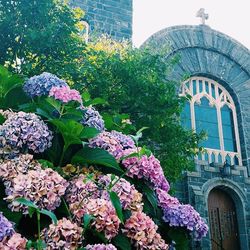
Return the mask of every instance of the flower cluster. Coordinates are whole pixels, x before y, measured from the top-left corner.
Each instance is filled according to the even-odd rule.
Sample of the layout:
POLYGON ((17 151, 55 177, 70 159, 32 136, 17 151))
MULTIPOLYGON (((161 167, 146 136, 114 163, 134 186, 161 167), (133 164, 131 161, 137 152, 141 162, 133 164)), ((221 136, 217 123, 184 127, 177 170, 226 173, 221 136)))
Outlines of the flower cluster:
POLYGON ((73 250, 77 249, 81 245, 83 229, 76 224, 65 218, 60 219, 57 224, 58 225, 52 224, 48 227, 50 228, 45 228, 41 233, 41 237, 45 242, 47 246, 46 247, 47 250, 62 249, 69 250, 73 250))
POLYGON ((49 210, 53 210, 60 205, 61 200, 60 199, 64 194, 68 184, 58 173, 49 168, 44 170, 39 168, 35 170, 30 170, 25 174, 20 173, 7 185, 5 191, 7 195, 6 200, 11 203, 9 205, 12 211, 18 211, 22 210, 27 214, 27 208, 14 200, 22 197, 27 199, 33 202, 40 208, 44 208, 49 210))
POLYGON ((53 87, 52 87, 49 93, 50 98, 51 97, 53 97, 57 100, 59 100, 64 103, 67 103, 71 101, 76 101, 80 103, 82 102, 81 96, 79 92, 78 91, 74 89, 70 89, 70 87, 69 86, 65 86, 59 87, 55 86, 53 87))
POLYGON ((157 192, 158 202, 159 206, 163 209, 163 213, 164 213, 163 219, 164 221, 169 223, 170 226, 183 227, 188 228, 186 229, 192 232, 193 232, 194 238, 195 240, 199 240, 207 234, 208 228, 208 227, 205 222, 200 216, 198 212, 190 205, 186 205, 180 204, 180 203, 176 198, 172 197, 168 194, 162 190, 158 189, 157 188, 156 194, 157 192))
MULTIPOLYGON (((109 174, 101 177, 98 181, 98 183, 106 187, 108 187, 111 183, 111 179, 113 184, 114 183, 116 184, 112 187, 112 191, 116 192, 120 200, 121 204, 124 209, 128 209, 134 211, 142 211, 143 206, 142 199, 142 194, 137 191, 134 186, 135 185, 132 185, 127 181, 125 179, 121 178, 118 180, 119 177, 116 176, 112 179, 111 175, 109 174)), ((109 200, 109 196, 107 192, 108 191, 103 191, 102 194, 102 198, 109 200)))
POLYGON ((0 115, 1 115, 6 119, 7 119, 16 113, 11 110, 1 110, 0 108, 0 115))
POLYGON ((104 244, 97 244, 93 245, 88 245, 84 248, 86 248, 86 250, 117 250, 117 248, 111 244, 106 245, 104 244))
POLYGON ((0 243, 0 249, 5 250, 24 250, 26 249, 27 239, 23 238, 20 234, 16 233, 15 233, 10 237, 8 237, 4 239, 0 243))
MULTIPOLYGON (((86 177, 85 175, 81 174, 81 175, 72 179, 69 183, 69 185, 66 192, 66 199, 69 204, 70 204, 70 208, 73 207, 71 208, 81 207, 81 203, 86 202, 86 199, 93 198, 99 198, 100 196, 100 191, 98 190, 98 186, 91 180, 86 177)), ((76 213, 79 211, 75 210, 74 212, 76 213)))
POLYGON ((10 116, 3 124, 0 128, 0 136, 4 137, 5 141, 5 144, 9 145, 12 148, 25 151, 27 149, 31 150, 36 153, 41 153, 51 146, 52 134, 45 123, 35 114, 22 112, 19 112, 14 115, 10 116))
POLYGON ((13 224, 9 221, 8 220, 6 217, 5 218, 1 212, 0 213, 0 243, 4 238, 8 237, 11 237, 14 233, 14 231, 13 224))
POLYGON ((67 86, 67 83, 56 76, 50 73, 45 72, 41 74, 36 76, 34 76, 32 77, 26 81, 23 87, 24 92, 29 96, 32 98, 39 96, 46 95, 46 97, 49 93, 52 87, 60 87, 67 86))
POLYGON ((112 129, 111 134, 113 137, 114 138, 122 145, 123 149, 123 150, 130 149, 130 148, 133 149, 135 148, 135 144, 132 138, 127 135, 124 135, 123 133, 113 130, 112 129))
POLYGON ((32 169, 36 169, 41 168, 41 166, 38 162, 34 161, 33 160, 33 156, 29 154, 21 154, 16 157, 12 159, 1 161, 0 162, 0 178, 5 181, 10 181, 14 178, 19 174, 26 174, 28 170, 32 169))
POLYGON ((124 157, 124 152, 130 148, 134 147, 134 144, 129 136, 123 135, 121 133, 112 131, 111 132, 103 131, 103 132, 99 134, 94 138, 89 141, 89 146, 93 148, 97 148, 95 147, 101 148, 108 151, 111 154, 117 159, 120 159, 123 155, 124 157))
POLYGON ((89 127, 93 127, 100 131, 104 131, 105 127, 103 118, 102 117, 99 112, 94 109, 96 108, 90 107, 81 107, 81 109, 83 112, 83 119, 81 120, 81 124, 82 124, 89 127))
POLYGON ((170 187, 168 182, 165 177, 159 161, 159 160, 155 158, 155 156, 151 154, 149 157, 147 155, 143 155, 141 158, 137 157, 133 157, 127 158, 122 161, 123 166, 128 169, 128 176, 132 177, 136 176, 138 179, 143 178, 151 182, 155 188, 160 188, 167 192, 167 190, 168 192, 170 187))
POLYGON ((199 240, 207 234, 208 228, 205 222, 200 216, 198 212, 194 210, 194 208, 190 205, 185 205, 179 204, 181 205, 176 205, 170 206, 163 210, 164 214, 163 219, 164 221, 169 223, 170 226, 183 227, 185 227, 192 232, 193 232, 195 240, 199 240))
POLYGON ((133 212, 131 216, 125 223, 123 232, 127 235, 127 237, 132 239, 137 249, 144 249, 161 250, 168 249, 168 246, 157 232, 158 227, 157 226, 150 217, 148 217, 145 213, 141 212, 133 212))
POLYGON ((81 203, 79 207, 79 203, 75 203, 74 206, 70 206, 72 213, 76 216, 78 221, 82 221, 81 220, 85 213, 91 215, 95 218, 91 224, 98 232, 104 232, 105 237, 109 240, 117 235, 119 229, 120 221, 113 206, 111 202, 104 199, 93 199, 91 198, 86 201, 81 203))

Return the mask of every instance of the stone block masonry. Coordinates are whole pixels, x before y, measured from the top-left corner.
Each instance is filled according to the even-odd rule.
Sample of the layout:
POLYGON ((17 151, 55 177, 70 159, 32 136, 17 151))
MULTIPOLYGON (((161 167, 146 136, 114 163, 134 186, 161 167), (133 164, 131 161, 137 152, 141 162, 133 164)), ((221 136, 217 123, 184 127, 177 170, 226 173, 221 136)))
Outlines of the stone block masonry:
POLYGON ((132 0, 71 0, 70 3, 72 7, 80 7, 86 12, 84 20, 89 23, 90 27, 90 31, 93 35, 108 34, 113 38, 117 40, 127 39, 131 40, 132 36, 132 0))

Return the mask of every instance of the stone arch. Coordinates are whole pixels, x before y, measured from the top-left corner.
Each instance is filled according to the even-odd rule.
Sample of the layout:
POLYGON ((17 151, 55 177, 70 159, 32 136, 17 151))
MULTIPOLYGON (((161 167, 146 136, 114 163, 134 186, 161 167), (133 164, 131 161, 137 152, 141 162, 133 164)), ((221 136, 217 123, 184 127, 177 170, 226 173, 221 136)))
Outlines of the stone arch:
POLYGON ((216 189, 220 189, 227 193, 233 200, 235 204, 236 208, 238 225, 240 242, 241 249, 248 249, 247 227, 246 222, 246 209, 247 199, 246 195, 244 191, 238 184, 231 180, 227 179, 217 178, 213 178, 204 183, 201 189, 204 198, 205 204, 204 208, 207 219, 208 217, 208 197, 211 191, 216 188, 216 189))
POLYGON ((168 60, 177 55, 180 55, 180 60, 175 66, 172 72, 168 77, 169 79, 181 82, 185 76, 205 76, 215 80, 227 89, 233 98, 237 109, 238 123, 243 161, 243 165, 250 167, 250 79, 250 51, 237 41, 222 33, 212 29, 206 25, 199 25, 197 26, 176 26, 164 29, 151 36, 143 45, 159 49, 165 49, 164 58, 168 60), (169 48, 166 52, 166 44, 169 48))

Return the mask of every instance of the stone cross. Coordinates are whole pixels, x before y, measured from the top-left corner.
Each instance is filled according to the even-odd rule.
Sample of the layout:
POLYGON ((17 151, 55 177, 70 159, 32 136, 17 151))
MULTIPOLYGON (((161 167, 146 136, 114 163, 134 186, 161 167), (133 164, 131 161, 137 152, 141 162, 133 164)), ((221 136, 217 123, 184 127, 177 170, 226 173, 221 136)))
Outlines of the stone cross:
POLYGON ((196 17, 200 17, 201 19, 202 25, 205 25, 205 21, 209 18, 209 15, 205 13, 205 9, 204 8, 200 8, 197 13, 196 16, 196 17))

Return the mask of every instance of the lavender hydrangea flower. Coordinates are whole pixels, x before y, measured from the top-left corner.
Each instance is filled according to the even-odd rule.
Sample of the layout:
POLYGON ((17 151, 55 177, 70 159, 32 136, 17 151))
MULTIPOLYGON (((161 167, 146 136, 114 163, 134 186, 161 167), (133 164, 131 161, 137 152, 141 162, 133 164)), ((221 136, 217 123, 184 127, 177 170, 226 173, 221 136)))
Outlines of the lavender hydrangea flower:
POLYGON ((1 212, 0 213, 0 243, 5 237, 9 237, 13 235, 14 234, 14 230, 13 225, 6 217, 5 218, 1 212))
POLYGON ((208 227, 205 222, 200 216, 198 212, 190 205, 184 205, 180 203, 177 199, 171 196, 164 191, 160 189, 156 189, 156 192, 158 200, 158 205, 162 208, 164 216, 163 215, 163 220, 168 223, 169 223, 170 226, 180 227, 184 227, 188 230, 193 234, 195 240, 199 240, 206 235, 208 231, 208 227))
POLYGON ((135 148, 135 144, 132 138, 127 135, 123 134, 120 132, 113 130, 112 129, 111 134, 112 136, 118 140, 123 147, 123 150, 131 148, 135 148))
POLYGON ((35 114, 22 112, 19 112, 13 115, 4 122, 0 129, 0 136, 3 136, 5 140, 7 145, 11 146, 11 148, 16 149, 23 151, 27 150, 27 149, 31 150, 36 153, 41 153, 43 152, 52 145, 52 132, 49 130, 47 125, 35 114))
POLYGON ((105 128, 104 121, 102 118, 102 117, 99 112, 94 109, 96 108, 90 107, 81 107, 81 109, 83 112, 83 119, 81 120, 81 124, 89 127, 93 127, 100 131, 104 131, 105 128))
POLYGON ((136 152, 137 150, 134 144, 134 143, 130 137, 121 133, 114 131, 109 132, 107 131, 103 131, 103 132, 99 134, 94 138, 92 138, 89 142, 89 146, 93 148, 101 148, 105 150, 106 150, 118 160, 125 155, 129 154, 128 151, 135 150, 132 152, 136 152))
POLYGON ((88 245, 84 248, 86 248, 86 250, 117 250, 117 248, 111 244, 106 245, 104 244, 97 244, 93 245, 88 245))
POLYGON ((32 98, 37 97, 37 96, 48 95, 52 87, 59 87, 68 86, 66 82, 65 81, 60 79, 56 76, 50 73, 45 72, 41 74, 36 76, 34 76, 32 77, 26 81, 23 87, 24 92, 29 96, 32 98))

